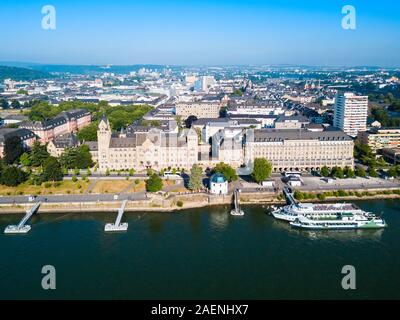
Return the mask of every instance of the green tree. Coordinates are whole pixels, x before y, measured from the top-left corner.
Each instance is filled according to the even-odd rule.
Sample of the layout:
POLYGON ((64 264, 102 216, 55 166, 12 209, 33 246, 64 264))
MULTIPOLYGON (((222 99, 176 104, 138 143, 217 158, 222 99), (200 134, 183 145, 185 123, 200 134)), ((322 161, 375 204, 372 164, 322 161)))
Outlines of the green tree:
POLYGON ((347 175, 345 175, 349 178, 354 178, 355 177, 355 173, 354 170, 350 168, 347 172, 347 175))
POLYGON ((83 141, 97 141, 97 135, 98 121, 95 121, 89 125, 79 130, 77 134, 77 138, 82 142, 83 141))
POLYGON ((9 104, 8 104, 7 100, 3 99, 0 99, 0 108, 4 110, 9 108, 9 104))
POLYGON ((130 170, 129 168, 129 176, 133 176, 135 173, 135 169, 131 168, 130 170))
POLYGON ((8 166, 4 168, 3 168, 1 176, 1 184, 3 184, 7 186, 16 186, 26 181, 28 177, 26 173, 22 170, 17 167, 13 166, 8 166))
POLYGON ((258 183, 264 181, 268 178, 269 178, 272 172, 272 165, 267 159, 263 158, 255 158, 254 162, 254 166, 252 174, 253 179, 258 183))
POLYGON ((21 89, 20 88, 17 92, 17 94, 24 95, 28 95, 28 91, 21 89))
POLYGON ((350 167, 346 166, 344 170, 344 175, 348 178, 353 178, 355 177, 355 173, 354 172, 350 167))
POLYGON ((321 175, 324 177, 328 177, 330 175, 330 171, 328 167, 327 166, 323 166, 321 169, 321 175))
POLYGON ((106 108, 106 114, 110 122, 111 127, 115 130, 119 130, 125 127, 135 121, 140 119, 148 112, 153 109, 151 106, 145 105, 141 105, 135 106, 129 105, 131 106, 118 106, 110 108, 106 108))
POLYGON ((317 197, 320 201, 324 201, 326 199, 326 195, 323 193, 319 194, 318 193, 317 197))
POLYGON ((345 178, 344 177, 344 173, 342 168, 340 167, 334 167, 332 170, 331 175, 336 178, 341 179, 345 178))
POLYGON ((63 178, 63 173, 61 165, 57 159, 53 157, 50 157, 45 160, 43 166, 42 181, 61 181, 63 178))
POLYGON ((371 161, 375 161, 375 156, 372 151, 371 147, 367 144, 359 143, 361 142, 356 142, 354 146, 354 157, 359 160, 364 164, 366 164, 371 161))
POLYGON ((362 167, 357 167, 355 171, 356 176, 360 177, 364 177, 365 178, 366 176, 366 172, 364 168, 362 167))
POLYGON ((191 169, 189 182, 188 184, 188 188, 191 190, 197 190, 201 189, 203 185, 202 182, 202 175, 203 171, 201 167, 199 165, 195 164, 194 164, 191 169))
POLYGON ((181 129, 183 121, 182 120, 182 116, 178 115, 176 115, 175 118, 176 124, 177 122, 178 129, 181 129))
POLYGON ((230 182, 235 181, 239 178, 238 177, 236 172, 237 171, 227 164, 223 162, 219 162, 214 168, 212 172, 215 173, 220 173, 224 175, 224 177, 230 182))
POLYGON ((398 171, 396 167, 395 166, 391 166, 388 171, 389 172, 387 172, 390 177, 397 177, 398 175, 398 171))
POLYGON ((370 177, 378 177, 378 174, 375 168, 376 167, 370 166, 368 172, 370 177))
POLYGON ((30 158, 31 164, 33 167, 37 167, 43 165, 43 164, 50 156, 49 152, 47 150, 47 146, 42 144, 38 141, 35 141, 32 147, 30 154, 30 158))
POLYGON ((16 100, 12 100, 10 107, 13 109, 20 109, 21 107, 21 106, 20 102, 16 100))
POLYGON ((80 169, 84 169, 93 166, 93 163, 89 148, 87 145, 83 144, 82 146, 76 147, 66 149, 60 157, 60 161, 62 165, 70 169, 76 168, 80 169))
POLYGON ((386 167, 388 164, 384 159, 383 157, 380 157, 376 162, 379 167, 386 167))
POLYGON ((31 162, 30 157, 28 153, 24 152, 20 157, 20 163, 25 167, 27 167, 31 165, 31 162))
POLYGON ((149 192, 156 192, 162 190, 163 186, 162 179, 155 173, 153 173, 146 181, 146 190, 149 192))
POLYGON ((11 164, 15 162, 24 152, 24 148, 21 139, 17 136, 13 136, 5 139, 4 150, 4 160, 7 164, 11 164))
POLYGON ((304 196, 302 192, 296 190, 294 193, 294 198, 300 201, 304 199, 304 196))

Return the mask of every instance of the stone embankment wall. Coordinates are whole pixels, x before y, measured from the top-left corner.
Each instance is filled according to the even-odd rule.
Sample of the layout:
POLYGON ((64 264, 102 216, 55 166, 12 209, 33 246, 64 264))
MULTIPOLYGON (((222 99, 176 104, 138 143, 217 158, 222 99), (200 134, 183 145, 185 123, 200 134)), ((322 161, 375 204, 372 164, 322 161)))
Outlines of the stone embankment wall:
MULTIPOLYGON (((204 193, 189 193, 187 194, 178 194, 165 196, 161 195, 150 195, 147 200, 142 200, 128 201, 126 205, 126 211, 142 211, 165 212, 194 208, 198 208, 219 205, 230 205, 234 202, 232 194, 222 196, 212 195, 204 193)), ((40 212, 56 212, 60 213, 67 212, 116 212, 121 205, 121 201, 97 201, 95 202, 73 202, 41 203, 40 212)), ((240 193, 240 204, 284 204, 285 200, 281 197, 279 193, 271 192, 257 192, 247 193, 244 192, 240 193)), ((382 194, 376 195, 357 197, 353 196, 343 197, 327 197, 325 201, 346 201, 376 199, 383 199, 400 198, 400 196, 395 194, 386 195, 382 194)), ((32 207, 32 203, 24 204, 0 204, 0 213, 23 213, 32 207)), ((371 190, 369 192, 380 191, 383 189, 371 190)), ((317 199, 313 199, 313 202, 322 202, 317 199)), ((323 190, 319 190, 315 193, 323 192, 323 190)), ((361 192, 366 190, 358 190, 361 192)))

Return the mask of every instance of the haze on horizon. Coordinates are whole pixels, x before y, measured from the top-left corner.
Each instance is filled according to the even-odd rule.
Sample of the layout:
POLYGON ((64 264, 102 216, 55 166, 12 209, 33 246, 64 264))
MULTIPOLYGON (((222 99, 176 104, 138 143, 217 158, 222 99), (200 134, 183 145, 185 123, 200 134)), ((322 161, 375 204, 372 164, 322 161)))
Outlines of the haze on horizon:
POLYGON ((56 0, 45 3, 37 0, 18 0, 0 4, 0 27, 1 32, 0 61, 15 61, 50 64, 117 65, 149 64, 170 65, 280 65, 284 64, 318 66, 371 66, 400 67, 400 3, 393 0, 383 0, 378 3, 363 0, 345 1, 334 0, 321 2, 316 0, 302 1, 289 0, 277 1, 250 0, 246 1, 225 0, 205 1, 196 0, 188 1, 176 0, 168 1, 154 0, 146 2, 117 0, 111 1, 98 1, 90 0, 80 3, 76 0, 56 0), (352 4, 356 9, 357 26, 355 31, 342 29, 342 6, 352 4), (44 30, 41 26, 43 15, 40 10, 47 3, 56 7, 56 30, 44 30))

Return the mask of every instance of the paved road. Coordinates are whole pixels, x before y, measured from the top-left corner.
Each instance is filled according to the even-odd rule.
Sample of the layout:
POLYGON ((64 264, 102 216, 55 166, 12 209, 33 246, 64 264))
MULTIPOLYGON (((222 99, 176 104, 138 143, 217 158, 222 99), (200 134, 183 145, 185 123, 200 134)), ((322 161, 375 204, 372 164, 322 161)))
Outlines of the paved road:
POLYGON ((335 190, 342 189, 346 190, 353 189, 366 189, 364 190, 373 189, 397 188, 400 187, 399 184, 394 184, 390 185, 386 184, 374 184, 362 185, 364 184, 358 185, 353 184, 349 185, 337 185, 325 184, 327 185, 314 186, 310 186, 304 185, 300 187, 296 187, 296 189, 307 190, 335 190))
MULTIPOLYGON (((91 194, 69 195, 52 195, 40 196, 36 197, 35 201, 41 201, 50 203, 63 202, 84 202, 107 201, 135 200, 145 200, 146 196, 145 192, 136 192, 138 193, 124 194, 119 194, 118 199, 114 199, 114 194, 91 194)), ((0 204, 8 204, 17 203, 15 204, 29 203, 29 196, 7 196, 3 197, 0 197, 0 204)))
POLYGON ((378 178, 373 178, 367 179, 363 178, 349 179, 343 179, 335 180, 331 183, 327 183, 317 178, 304 177, 303 179, 304 185, 298 188, 306 190, 323 189, 329 190, 340 189, 369 189, 392 188, 396 188, 400 187, 400 183, 399 180, 385 180, 378 178))
MULTIPOLYGON (((143 179, 148 177, 147 174, 136 174, 132 176, 130 176, 127 174, 123 174, 119 175, 115 174, 111 174, 109 175, 92 173, 90 176, 86 176, 90 179, 100 179, 105 180, 109 179, 116 180, 125 180, 128 175, 131 180, 133 180, 139 178, 139 179, 143 179)), ((65 181, 66 180, 71 180, 74 175, 73 174, 69 174, 64 176, 65 181)), ((86 174, 83 170, 78 177, 78 178, 86 174)))

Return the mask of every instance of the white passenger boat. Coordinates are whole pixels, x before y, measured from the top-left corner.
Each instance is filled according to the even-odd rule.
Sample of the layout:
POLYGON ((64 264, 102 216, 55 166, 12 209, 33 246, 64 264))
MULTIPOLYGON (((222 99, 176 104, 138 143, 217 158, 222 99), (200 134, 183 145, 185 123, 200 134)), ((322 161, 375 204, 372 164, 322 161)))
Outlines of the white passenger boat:
POLYGON ((338 215, 347 213, 348 214, 367 216, 374 216, 369 213, 362 210, 353 204, 347 203, 320 204, 306 203, 299 203, 285 206, 275 210, 271 213, 276 219, 283 220, 288 222, 292 222, 300 216, 322 219, 324 218, 329 219, 336 218, 338 215))
POLYGON ((324 218, 299 216, 292 222, 290 222, 290 225, 295 228, 310 230, 337 230, 360 229, 378 229, 383 228, 387 226, 384 220, 373 215, 364 215, 348 213, 343 213, 334 218, 324 218))

